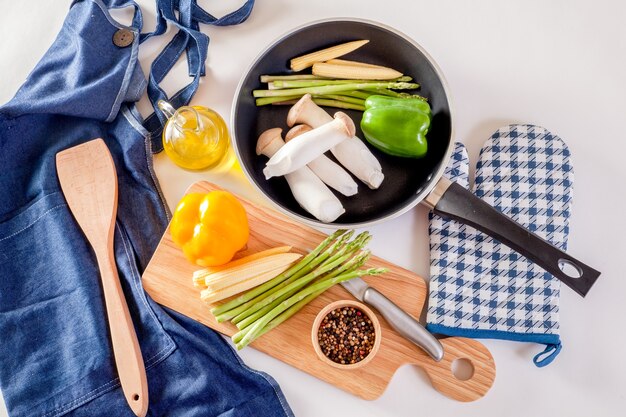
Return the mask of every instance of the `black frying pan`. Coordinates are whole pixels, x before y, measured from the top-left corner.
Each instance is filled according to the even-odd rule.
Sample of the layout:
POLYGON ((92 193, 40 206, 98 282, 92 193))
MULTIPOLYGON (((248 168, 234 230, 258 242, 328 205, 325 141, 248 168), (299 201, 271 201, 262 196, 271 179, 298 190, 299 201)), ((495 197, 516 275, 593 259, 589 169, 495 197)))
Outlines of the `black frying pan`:
MULTIPOLYGON (((243 170, 252 183, 283 212, 309 225, 339 228, 350 227, 364 227, 402 214, 422 201, 436 213, 468 224, 488 234, 532 260, 584 296, 601 273, 568 255, 499 212, 456 183, 452 183, 442 176, 453 149, 454 130, 450 99, 445 79, 437 65, 422 47, 404 35, 384 25, 362 20, 343 19, 315 22, 287 33, 274 42, 259 55, 240 81, 231 112, 233 144, 243 170), (289 61, 293 57, 341 43, 360 39, 370 39, 367 45, 344 57, 387 66, 413 77, 421 85, 420 94, 429 99, 433 114, 433 118, 428 136, 428 155, 420 160, 390 156, 370 147, 381 164, 385 178, 379 190, 372 190, 360 182, 358 195, 350 197, 338 196, 347 211, 337 221, 329 224, 320 222, 301 208, 292 195, 286 181, 282 178, 265 179, 262 171, 268 158, 256 156, 255 150, 258 137, 265 130, 276 127, 286 128, 287 106, 256 106, 251 91, 262 87, 259 80, 261 74, 290 74, 289 61)), ((357 136, 362 137, 359 126, 361 112, 346 110, 357 126, 357 136)), ((337 109, 327 109, 332 115, 337 109)))

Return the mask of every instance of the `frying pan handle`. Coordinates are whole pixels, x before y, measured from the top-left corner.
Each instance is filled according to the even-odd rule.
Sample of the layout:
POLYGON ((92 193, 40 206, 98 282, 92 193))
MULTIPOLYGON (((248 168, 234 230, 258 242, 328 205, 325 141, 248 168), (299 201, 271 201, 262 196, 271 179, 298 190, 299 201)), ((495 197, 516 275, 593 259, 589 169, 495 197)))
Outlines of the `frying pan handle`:
POLYGON ((600 272, 579 261, 528 230, 521 225, 497 210, 460 185, 445 178, 441 178, 433 190, 424 201, 436 214, 471 226, 503 243, 529 259, 560 280, 579 294, 584 297, 600 275, 600 272), (563 271, 561 267, 568 265, 578 272, 579 277, 571 276, 563 271))

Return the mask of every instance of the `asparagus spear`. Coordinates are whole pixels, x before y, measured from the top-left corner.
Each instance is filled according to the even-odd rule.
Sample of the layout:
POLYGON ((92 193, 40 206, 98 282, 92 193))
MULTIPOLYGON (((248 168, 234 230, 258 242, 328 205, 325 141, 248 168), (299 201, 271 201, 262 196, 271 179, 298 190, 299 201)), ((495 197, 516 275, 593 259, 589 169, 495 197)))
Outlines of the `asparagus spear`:
POLYGON ((325 99, 342 101, 347 103, 351 103, 357 105, 364 106, 364 99, 360 98, 357 98, 346 95, 334 94, 327 94, 329 95, 321 96, 313 96, 313 99, 325 99))
MULTIPOLYGON (((338 108, 351 110, 364 111, 365 109, 364 105, 359 104, 355 104, 343 101, 320 98, 312 98, 313 102, 321 106, 338 108)), ((297 99, 293 99, 291 100, 274 102, 273 105, 293 105, 297 103, 297 99)))
MULTIPOLYGON (((282 104, 291 103, 292 101, 296 101, 302 97, 302 95, 295 95, 293 96, 263 97, 257 98, 254 103, 258 106, 261 106, 269 104, 282 104)), ((341 94, 335 94, 321 95, 313 96, 313 99, 320 99, 335 100, 344 102, 351 103, 358 105, 364 105, 364 99, 348 95, 343 93, 341 94)), ((375 93, 364 94, 366 99, 369 95, 373 95, 375 93)))
MULTIPOLYGON (((336 284, 353 278, 358 276, 373 275, 377 275, 388 271, 384 268, 373 268, 365 270, 357 270, 343 274, 333 278, 315 283, 305 288, 282 303, 264 316, 247 329, 244 330, 245 335, 236 346, 239 351, 257 338, 262 333, 264 328, 275 318, 310 295, 322 290, 326 290, 336 284)), ((237 334, 232 337, 237 337, 237 334)))
POLYGON ((394 97, 405 98, 415 98, 427 101, 425 97, 415 94, 408 94, 410 93, 392 91, 392 90, 384 88, 374 88, 370 89, 366 87, 365 90, 370 91, 374 94, 383 95, 394 97))
POLYGON ((312 261, 335 240, 346 234, 346 230, 340 229, 331 234, 325 239, 312 251, 299 262, 291 268, 283 273, 262 285, 251 290, 234 299, 211 310, 213 315, 218 316, 230 311, 249 301, 255 297, 276 286, 289 277, 293 275, 305 267, 312 261))
MULTIPOLYGON (((340 268, 338 268, 322 277, 317 282, 325 281, 355 270, 361 267, 370 258, 370 251, 364 251, 345 264, 340 268)), ((266 313, 270 311, 288 298, 294 295, 293 293, 268 306, 257 313, 264 312, 261 314, 254 314, 255 318, 254 320, 249 317, 238 324, 238 328, 242 330, 232 337, 233 343, 239 343, 246 333, 245 330, 249 330, 249 325, 253 324, 266 313), (244 326, 244 321, 247 324, 244 326)))
MULTIPOLYGON (((276 80, 271 82, 273 89, 297 88, 321 86, 328 85, 359 84, 373 84, 381 82, 381 80, 365 80, 343 79, 306 79, 304 80, 276 80)), ((386 80, 383 82, 408 82, 412 81, 412 77, 408 76, 402 76, 391 80, 386 80)))
MULTIPOLYGON (((312 271, 320 264, 327 259, 355 233, 352 230, 339 236, 335 242, 328 247, 325 251, 320 254, 314 250, 307 257, 316 252, 309 262, 302 268, 296 271, 290 276, 279 276, 273 279, 281 278, 282 281, 258 294, 256 289, 249 291, 250 294, 254 291, 255 296, 236 307, 230 310, 216 316, 216 321, 221 322, 227 320, 231 320, 236 323, 244 317, 243 313, 272 294, 312 271)), ((240 297, 244 297, 249 293, 245 293, 240 297)))
POLYGON ((284 96, 303 95, 307 93, 314 95, 318 95, 331 94, 346 91, 365 89, 385 88, 396 89, 415 89, 419 87, 419 84, 415 83, 401 82, 377 82, 373 83, 355 83, 335 85, 328 85, 289 89, 269 90, 253 90, 253 97, 271 97, 284 96))
POLYGON ((238 323, 284 296, 292 294, 314 279, 328 272, 348 259, 361 247, 368 241, 369 234, 365 232, 356 237, 354 241, 346 243, 347 239, 344 238, 351 233, 347 233, 340 238, 335 245, 318 257, 315 261, 311 262, 311 267, 306 275, 301 273, 299 277, 295 275, 280 285, 263 294, 263 298, 242 312, 232 319, 233 323, 238 325, 238 323), (337 250, 338 246, 342 246, 337 250), (335 251, 334 255, 330 256, 335 251))
MULTIPOLYGON (((273 279, 282 279, 277 284, 240 305, 230 310, 216 316, 216 321, 221 322, 231 319, 235 324, 240 319, 239 317, 246 311, 264 299, 269 295, 279 290, 294 281, 309 273, 310 271, 315 269, 319 264, 327 259, 336 249, 339 243, 344 239, 344 235, 328 249, 318 256, 314 258, 306 265, 299 270, 295 271, 291 276, 287 275, 280 275, 273 279)), ((352 231, 347 234, 352 234, 352 231)), ((243 296, 247 294, 246 292, 243 296)))
MULTIPOLYGON (((292 316, 310 302, 326 291, 326 287, 311 294, 300 301, 282 313, 277 317, 269 322, 268 325, 263 328, 256 337, 257 338, 268 332, 282 323, 292 316)), ((233 339, 233 342, 238 343, 242 339, 246 332, 238 332, 243 334, 236 340, 233 339)), ((360 266, 356 266, 357 269, 360 266)))
POLYGON ((321 106, 332 107, 351 110, 364 111, 365 109, 364 104, 356 104, 340 100, 336 100, 321 98, 313 98, 313 102, 321 106))
MULTIPOLYGON (((266 314, 282 302, 294 294, 303 287, 314 279, 314 278, 308 281, 305 280, 299 281, 299 285, 294 285, 291 290, 285 292, 281 295, 277 295, 277 298, 272 302, 259 309, 248 314, 248 316, 244 319, 236 323, 237 327, 240 329, 244 329, 266 314)), ((320 281, 332 278, 339 275, 356 269, 363 265, 369 257, 370 255, 369 251, 364 251, 355 256, 344 264, 339 266, 320 278, 320 281)))
POLYGON ((342 94, 347 96, 361 99, 365 100, 366 99, 370 96, 375 94, 375 93, 371 91, 357 90, 352 90, 354 91, 350 91, 342 92, 342 94))
MULTIPOLYGON (((376 88, 372 89, 345 91, 335 94, 313 95, 313 101, 320 105, 332 107, 357 110, 364 111, 364 100, 373 95, 385 95, 394 97, 411 98, 417 98, 427 101, 425 97, 415 94, 411 94, 403 92, 398 92, 387 89, 376 88)), ((261 106, 269 104, 282 105, 292 105, 305 94, 298 94, 300 95, 260 97, 255 100, 257 106, 261 106)))
MULTIPOLYGON (((327 289, 323 289, 311 294, 282 313, 277 317, 268 323, 259 333, 256 338, 257 338, 268 332, 292 316, 310 302, 317 297, 323 293, 327 289)), ((238 343, 234 339, 233 342, 238 343)))
POLYGON ((256 98, 255 103, 258 106, 262 106, 264 105, 277 103, 284 102, 292 100, 298 100, 303 95, 295 95, 291 96, 287 96, 269 97, 264 97, 256 98))

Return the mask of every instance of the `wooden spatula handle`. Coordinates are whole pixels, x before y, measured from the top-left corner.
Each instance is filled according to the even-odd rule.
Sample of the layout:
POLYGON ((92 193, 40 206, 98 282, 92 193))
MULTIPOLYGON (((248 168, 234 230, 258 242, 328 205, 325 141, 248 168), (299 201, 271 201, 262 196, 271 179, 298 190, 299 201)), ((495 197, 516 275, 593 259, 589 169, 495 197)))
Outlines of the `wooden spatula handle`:
POLYGON ((148 396, 146 372, 140 349, 127 304, 121 286, 113 254, 113 245, 105 250, 95 250, 101 275, 110 333, 117 370, 126 400, 136 416, 142 417, 146 415, 148 407, 148 396))
POLYGON ((117 188, 117 177, 113 159, 104 141, 98 138, 59 152, 56 156, 57 173, 62 190, 71 211, 95 252, 100 271, 115 361, 123 392, 130 407, 136 416, 142 417, 146 415, 149 402, 146 373, 139 345, 117 272, 113 250, 118 197, 117 188))

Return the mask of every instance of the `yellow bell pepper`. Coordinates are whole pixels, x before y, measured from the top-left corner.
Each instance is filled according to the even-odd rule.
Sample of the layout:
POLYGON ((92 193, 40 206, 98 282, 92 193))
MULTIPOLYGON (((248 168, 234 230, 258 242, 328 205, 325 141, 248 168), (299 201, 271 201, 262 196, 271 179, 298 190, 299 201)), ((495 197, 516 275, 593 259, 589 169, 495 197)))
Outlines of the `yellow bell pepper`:
POLYGON ((170 226, 170 233, 175 244, 179 246, 190 261, 201 266, 217 266, 229 262, 237 251, 241 250, 247 243, 249 236, 249 228, 245 210, 241 203, 230 193, 225 191, 213 191, 206 194, 198 193, 192 193, 185 195, 176 208, 170 226))

